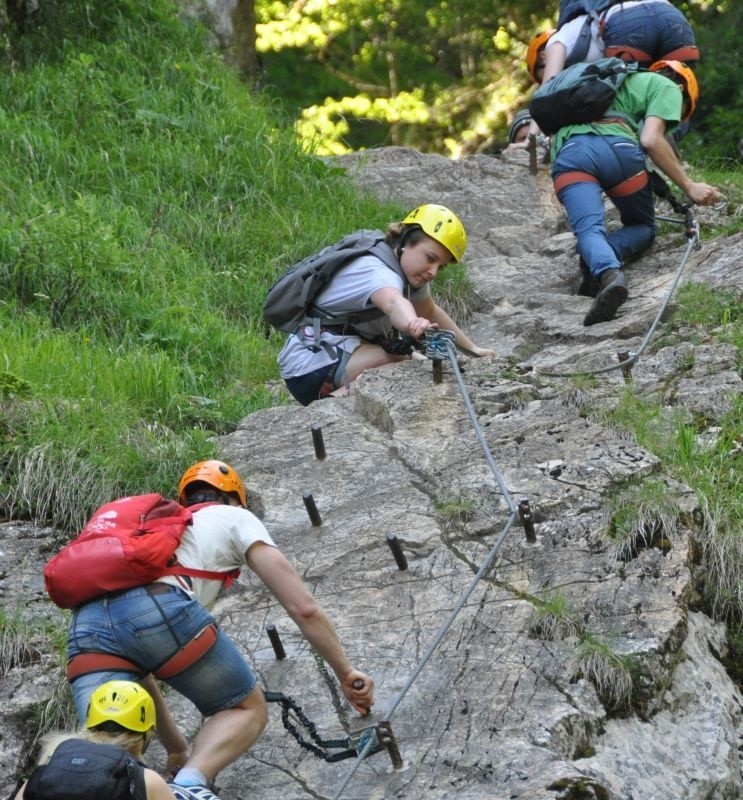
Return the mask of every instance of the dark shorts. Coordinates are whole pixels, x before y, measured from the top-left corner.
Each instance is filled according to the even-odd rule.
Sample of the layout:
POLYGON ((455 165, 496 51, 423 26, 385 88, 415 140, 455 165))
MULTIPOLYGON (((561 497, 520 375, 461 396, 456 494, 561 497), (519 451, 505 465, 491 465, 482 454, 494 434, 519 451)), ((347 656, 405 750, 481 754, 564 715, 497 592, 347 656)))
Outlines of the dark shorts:
POLYGON ((285 385, 294 398, 304 406, 308 405, 314 401, 326 396, 329 392, 323 394, 323 390, 332 380, 328 381, 328 376, 337 366, 338 362, 331 364, 301 376, 285 379, 285 385))
POLYGON ((340 386, 345 374, 345 364, 351 355, 339 347, 335 347, 339 359, 331 364, 300 376, 285 379, 285 385, 294 398, 304 406, 306 406, 319 399, 323 399, 340 386), (344 366, 342 370, 339 370, 339 365, 343 362, 344 366))

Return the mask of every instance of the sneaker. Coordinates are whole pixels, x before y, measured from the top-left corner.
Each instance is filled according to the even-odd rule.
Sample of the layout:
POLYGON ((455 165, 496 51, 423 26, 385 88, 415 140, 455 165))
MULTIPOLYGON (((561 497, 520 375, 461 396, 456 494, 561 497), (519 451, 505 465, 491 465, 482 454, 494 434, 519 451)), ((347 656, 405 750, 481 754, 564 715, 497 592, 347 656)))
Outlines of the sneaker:
POLYGON ((598 283, 591 273, 588 266, 581 256, 579 259, 580 275, 580 282, 577 289, 577 296, 595 297, 599 289, 598 283))
POLYGON ((599 292, 583 322, 584 326, 589 326, 597 323, 604 322, 614 319, 618 308, 627 300, 628 292, 623 272, 618 269, 607 269, 599 275, 599 292))
POLYGON ((177 800, 220 800, 208 787, 200 785, 184 787, 170 782, 168 785, 176 799, 177 800))
POLYGON ((168 783, 169 788, 176 799, 177 800, 190 800, 190 796, 185 788, 173 783, 168 783))

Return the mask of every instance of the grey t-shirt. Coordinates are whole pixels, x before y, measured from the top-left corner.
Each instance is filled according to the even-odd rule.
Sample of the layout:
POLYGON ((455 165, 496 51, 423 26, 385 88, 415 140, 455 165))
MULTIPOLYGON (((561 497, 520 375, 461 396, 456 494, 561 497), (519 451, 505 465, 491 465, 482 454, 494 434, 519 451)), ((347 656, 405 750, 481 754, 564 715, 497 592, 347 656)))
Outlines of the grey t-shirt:
MULTIPOLYGON (((315 305, 334 315, 341 316, 374 308, 370 296, 380 289, 390 287, 396 289, 414 302, 430 297, 429 285, 416 289, 406 287, 401 277, 376 256, 364 255, 352 261, 341 269, 315 300, 315 305)), ((290 334, 278 358, 279 369, 283 379, 298 377, 337 361, 336 347, 351 354, 363 341, 358 335, 338 335, 325 330, 321 330, 319 343, 315 338, 312 326, 303 326, 295 334, 290 334)), ((382 316, 377 319, 361 323, 355 327, 363 337, 370 340, 379 335, 387 335, 392 329, 389 317, 382 316)))

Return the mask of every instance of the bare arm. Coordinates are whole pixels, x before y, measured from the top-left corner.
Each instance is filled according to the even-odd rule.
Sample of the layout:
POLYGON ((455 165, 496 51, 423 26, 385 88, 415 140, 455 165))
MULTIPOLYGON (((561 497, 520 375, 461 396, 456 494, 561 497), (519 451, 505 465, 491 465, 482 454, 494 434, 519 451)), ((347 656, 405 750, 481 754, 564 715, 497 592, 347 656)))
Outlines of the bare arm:
POLYGON ((702 205, 710 205, 720 200, 721 195, 718 189, 706 183, 693 181, 686 173, 665 136, 666 124, 664 120, 658 117, 649 116, 645 119, 640 138, 641 144, 652 160, 687 196, 692 202, 702 205))
POLYGON ((564 44, 560 42, 552 42, 547 45, 544 52, 544 69, 542 79, 542 84, 559 74, 564 69, 566 57, 566 48, 564 44))
POLYGON ((414 304, 415 309, 421 316, 429 319, 441 328, 452 331, 455 335, 455 342, 456 346, 478 357, 494 357, 496 354, 494 350, 482 348, 476 345, 442 308, 437 305, 430 296, 414 304))
POLYGON ((147 800, 175 800, 175 797, 164 779, 152 769, 146 768, 144 772, 144 776, 147 800))
POLYGON ((150 674, 141 680, 141 684, 151 695, 155 705, 157 735, 168 754, 166 768, 169 776, 174 775, 180 767, 184 765, 190 753, 190 749, 187 741, 177 726, 161 693, 155 678, 150 674))
POLYGON ((388 316, 394 328, 404 333, 408 333, 416 339, 421 337, 428 328, 432 327, 432 322, 419 313, 415 306, 396 289, 391 287, 385 287, 374 292, 370 298, 373 304, 388 316))
POLYGON ((315 650, 330 666, 339 680, 342 690, 353 707, 361 713, 367 713, 373 702, 373 680, 351 665, 339 640, 334 626, 314 598, 293 567, 277 548, 258 541, 246 551, 246 562, 272 593, 294 621, 315 650), (360 681, 360 688, 353 686, 360 681))

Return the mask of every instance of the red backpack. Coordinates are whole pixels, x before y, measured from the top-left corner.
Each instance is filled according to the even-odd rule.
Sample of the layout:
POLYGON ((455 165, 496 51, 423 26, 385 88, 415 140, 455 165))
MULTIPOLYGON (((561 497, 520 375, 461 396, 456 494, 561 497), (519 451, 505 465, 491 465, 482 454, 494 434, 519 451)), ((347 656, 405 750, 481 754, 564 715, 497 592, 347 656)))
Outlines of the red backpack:
POLYGON ((78 536, 48 561, 43 571, 46 590, 56 605, 62 608, 73 608, 100 595, 146 585, 166 575, 183 575, 224 581, 228 587, 239 574, 239 569, 221 572, 189 568, 175 564, 175 553, 185 529, 192 521, 192 512, 212 503, 201 504, 187 508, 156 493, 125 497, 106 504, 97 509, 78 536))

